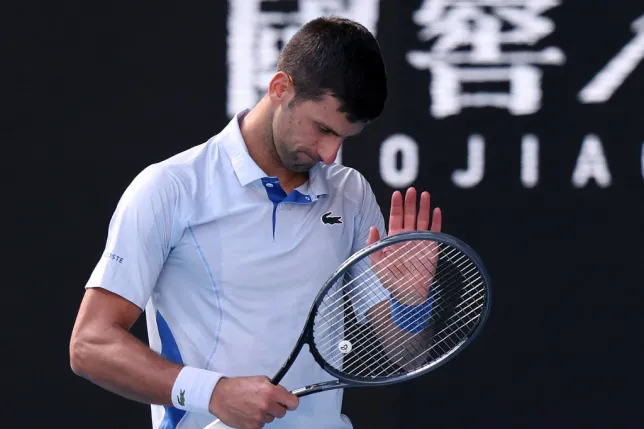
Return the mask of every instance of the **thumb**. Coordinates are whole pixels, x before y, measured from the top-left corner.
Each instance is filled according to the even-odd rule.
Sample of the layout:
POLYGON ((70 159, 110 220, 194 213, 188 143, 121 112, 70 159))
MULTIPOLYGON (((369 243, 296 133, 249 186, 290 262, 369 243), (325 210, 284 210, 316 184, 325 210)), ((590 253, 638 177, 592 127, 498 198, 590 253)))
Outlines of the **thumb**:
POLYGON ((379 240, 380 236, 378 228, 374 226, 373 225, 370 229, 368 237, 367 242, 366 241, 367 246, 372 244, 379 240))
MULTIPOLYGON (((366 244, 368 246, 376 242, 380 239, 380 234, 378 228, 373 225, 370 229, 368 237, 366 244)), ((377 250, 369 255, 370 264, 374 265, 378 263, 382 260, 383 256, 382 250, 377 250)))

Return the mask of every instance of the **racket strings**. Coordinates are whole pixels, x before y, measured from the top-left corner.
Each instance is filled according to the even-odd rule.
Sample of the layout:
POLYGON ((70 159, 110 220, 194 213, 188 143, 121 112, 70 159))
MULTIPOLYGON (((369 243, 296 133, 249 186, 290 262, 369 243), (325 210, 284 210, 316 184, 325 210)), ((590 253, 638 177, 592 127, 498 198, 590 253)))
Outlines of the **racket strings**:
MULTIPOLYGON (((360 270, 363 274, 356 276, 350 281, 346 283, 342 286, 336 291, 327 297, 331 298, 339 294, 341 296, 335 301, 329 304, 335 304, 343 299, 343 295, 347 295, 345 289, 347 289, 352 283, 356 282, 356 283, 353 289, 349 288, 351 293, 352 292, 363 285, 357 281, 361 280, 364 282, 365 279, 361 279, 362 275, 367 275, 368 272, 372 275, 365 280, 370 280, 378 277, 378 274, 382 274, 388 267, 385 266, 380 272, 376 272, 368 267, 362 270, 360 270)), ((409 249, 403 255, 398 255, 399 259, 403 256, 405 256, 413 251, 415 247, 420 246, 423 242, 419 242, 414 248, 409 249)), ((396 250, 394 250, 395 253, 389 255, 393 257, 396 253, 400 252, 405 248, 401 246, 396 250)), ((391 262, 383 260, 375 264, 372 268, 386 262, 391 262)), ((367 260, 362 260, 358 263, 368 264, 367 260)))
MULTIPOLYGON (((456 349, 459 345, 467 339, 467 336, 462 334, 457 337, 457 341, 453 341, 451 336, 447 336, 445 337, 437 343, 422 351, 419 357, 424 357, 425 353, 431 352, 439 343, 449 340, 451 343, 446 350, 441 347, 440 351, 432 361, 446 357, 451 351, 456 349)), ((461 319, 452 323, 452 325, 458 323, 462 323, 465 318, 473 313, 476 313, 474 317, 467 320, 466 323, 475 322, 479 319, 478 311, 482 308, 483 304, 471 309, 468 313, 461 315, 461 319)), ((400 363, 406 357, 404 354, 404 350, 400 349, 396 355, 389 356, 389 359, 393 360, 397 357, 399 358, 392 363, 396 365, 406 366, 413 361, 417 358, 412 359, 406 363, 400 363)), ((372 375, 375 377, 386 375, 383 372, 372 375)), ((427 364, 427 359, 424 359, 423 364, 427 364)), ((443 331, 447 329, 446 327, 443 331)))
MULTIPOLYGON (((375 304, 373 300, 366 302, 365 301, 378 294, 375 288, 364 288, 367 292, 362 295, 359 299, 353 299, 354 303, 357 304, 356 302, 361 303, 357 308, 362 308, 366 306, 371 306, 375 304)), ((378 317, 383 315, 390 310, 387 306, 374 312, 373 315, 378 317)), ((324 352, 328 352, 330 347, 329 345, 330 341, 328 339, 326 344, 321 344, 319 348, 324 352)), ((408 285, 403 292, 407 290, 412 288, 412 285, 408 285)), ((382 301, 384 299, 380 297, 379 301, 382 301)), ((377 325, 374 327, 380 328, 381 326, 377 325)), ((438 307, 434 302, 435 308, 438 307)), ((410 317, 409 315, 404 321, 410 317)))
MULTIPOLYGON (((347 272, 348 280, 330 293, 323 301, 324 309, 319 308, 314 327, 316 347, 323 358, 336 369, 358 376, 380 377, 395 373, 401 367, 419 361, 420 365, 439 359, 466 339, 476 326, 485 300, 483 283, 475 265, 459 251, 441 243, 418 240, 412 247, 409 242, 390 251, 379 263, 373 264, 366 258, 362 261, 367 267, 353 267, 353 275, 347 272), (387 289, 395 288, 398 299, 404 299, 417 291, 418 283, 424 280, 431 283, 432 308, 428 328, 433 331, 431 344, 427 339, 427 329, 418 333, 407 333, 398 329, 385 330, 390 306, 383 305, 370 315, 380 323, 367 323, 372 332, 367 332, 354 317, 346 323, 347 301, 351 302, 354 310, 360 312, 388 298, 382 294, 383 282, 387 289), (343 338, 355 343, 353 352, 345 354, 334 346, 343 338), (428 252, 409 255, 419 248, 428 252), (384 277, 388 277, 385 282, 380 281, 384 277), (453 314, 445 317, 450 310, 453 314), (480 305, 471 307, 481 301, 480 305)), ((413 316, 408 316, 403 322, 413 316)))
MULTIPOLYGON (((373 296, 379 294, 379 288, 370 287, 364 288, 363 286, 363 292, 365 289, 368 293, 363 293, 359 298, 353 297, 354 308, 361 311, 366 307, 374 305, 373 296)), ((434 291, 434 301, 433 306, 435 311, 438 312, 441 306, 441 294, 434 291)), ((440 291, 439 284, 446 279, 440 276, 440 271, 438 271, 436 276, 439 280, 434 280, 434 288, 440 291)), ((381 309, 373 314, 377 316, 381 316, 388 312, 388 307, 381 309)), ((327 341, 327 344, 321 344, 319 347, 320 351, 324 346, 328 347, 323 351, 328 351, 329 343, 331 341, 327 341)), ((343 311, 335 309, 334 316, 340 316, 343 311)), ((409 285, 401 292, 404 292, 412 288, 413 285, 409 285)), ((404 281, 403 277, 397 282, 393 284, 398 286, 400 282, 404 281)), ((385 297, 380 296, 378 302, 382 301, 385 297)), ((335 327, 333 324, 329 324, 328 329, 335 327)), ((341 300, 336 300, 331 304, 336 304, 341 300)), ((353 289, 357 289, 361 285, 356 285, 353 289)), ((317 332, 321 334, 326 330, 322 330, 317 332)), ((453 248, 452 251, 445 254, 455 253, 454 252, 453 248)), ((325 320, 328 324, 328 320, 325 315, 325 320)), ((464 257, 462 254, 461 259, 464 257)), ((346 283, 350 284, 351 282, 346 283)))
MULTIPOLYGON (((429 348, 418 350, 414 350, 420 354, 409 357, 410 361, 403 363, 400 362, 405 358, 405 349, 401 347, 397 347, 398 350, 396 354, 387 356, 387 359, 391 361, 393 365, 406 366, 418 359, 423 359, 422 364, 426 364, 449 354, 450 351, 455 349, 459 344, 465 340, 472 329, 464 329, 464 325, 469 325, 480 317, 479 311, 483 305, 482 303, 476 307, 471 309, 466 314, 460 314, 468 309, 461 309, 457 314, 459 318, 448 325, 440 331, 433 335, 435 336, 445 333, 449 328, 452 332, 435 343, 431 343, 429 348), (434 356, 430 356, 426 357, 425 354, 430 352, 442 343, 448 341, 449 339, 451 343, 446 350, 441 347, 439 353, 434 356), (458 336, 456 342, 450 335, 458 333, 458 331, 464 331, 458 336), (473 318, 464 320, 473 313, 475 313, 473 318), (450 329, 457 324, 461 325, 456 329, 450 329), (398 360, 392 360, 399 356, 398 360)), ((358 376, 365 376, 369 373, 365 371, 354 374, 358 376)), ((378 377, 385 375, 384 371, 371 376, 378 377)), ((404 341, 401 345, 412 340, 413 336, 404 341)))
MULTIPOLYGON (((355 369, 355 360, 351 374, 358 376, 367 376, 370 372, 372 377, 379 377, 387 374, 385 372, 394 372, 402 365, 407 371, 414 370, 423 365, 436 360, 445 355, 452 349, 457 346, 459 342, 453 341, 450 335, 446 336, 437 342, 432 343, 428 348, 421 349, 415 341, 421 333, 417 333, 408 337, 400 336, 397 342, 390 345, 391 352, 381 356, 375 363, 379 368, 383 368, 383 363, 390 362, 390 366, 383 371, 374 373, 374 367, 368 367, 363 365, 362 370, 355 369), (450 347, 446 351, 441 343, 451 341, 450 347), (411 367, 408 367, 416 361, 420 363, 411 367), (405 357, 408 357, 408 362, 401 362, 405 357), (412 354, 408 351, 411 344, 412 354), (438 353, 431 353, 438 348, 438 353)), ((457 332, 453 327, 456 323, 463 322, 463 320, 456 320, 435 334, 433 338, 451 329, 452 333, 457 332)), ((455 315, 462 317, 469 314, 462 315, 464 310, 455 315)), ((349 368, 343 369, 346 372, 349 368)), ((461 339, 464 335, 460 335, 461 339)))
MULTIPOLYGON (((445 306, 451 306, 458 298, 456 289, 448 295, 440 295, 436 298, 436 302, 439 302, 439 304, 435 306, 430 317, 430 324, 437 319, 442 315, 445 306)), ((370 327, 374 330, 382 329, 384 326, 384 322, 377 324, 371 324, 370 327)), ((394 336, 399 332, 391 331, 389 337, 382 338, 387 341, 392 339, 390 338, 394 336)), ((388 306, 379 311, 379 313, 386 313, 379 315, 383 316, 389 311, 388 306)), ((410 321, 413 317, 412 315, 408 315, 407 317, 402 320, 402 322, 406 322, 410 321)))
MULTIPOLYGON (((444 279, 441 279, 439 271, 438 273, 437 271, 432 282, 432 287, 435 295, 440 290, 440 286, 444 279), (439 278, 438 282, 436 279, 439 278)), ((374 302, 364 301, 372 294, 363 294, 363 297, 360 298, 361 304, 357 307, 361 310, 368 306, 372 306, 374 302)), ((401 282, 405 282, 403 277, 402 279, 391 285, 398 286, 398 291, 401 296, 404 294, 400 292, 407 292, 414 287, 412 283, 406 287, 401 291, 399 287, 401 282)), ((384 309, 378 312, 377 315, 382 315, 382 313, 388 311, 388 309, 384 309)), ((437 309, 436 302, 435 300, 434 304, 434 308, 437 309)), ((453 274, 457 276, 457 273, 453 274)))
MULTIPOLYGON (((344 279, 339 279, 336 283, 338 286, 336 291, 328 295, 322 303, 325 308, 332 308, 331 313, 326 315, 323 311, 318 311, 318 316, 325 319, 328 326, 326 330, 319 330, 315 333, 319 335, 325 334, 328 329, 337 328, 336 321, 331 322, 327 321, 329 317, 342 319, 344 315, 344 310, 343 306, 348 296, 351 297, 359 289, 364 289, 364 284, 373 279, 378 279, 378 276, 383 273, 387 266, 379 272, 375 272, 367 266, 365 269, 356 270, 362 273, 349 281, 342 284, 344 279), (334 297, 337 298, 330 303, 326 300, 334 297), (362 277, 369 273, 372 274, 366 279, 362 277), (362 283, 357 281, 362 279, 362 283), (353 283, 353 287, 348 287, 352 285, 353 283)), ((359 300, 353 299, 354 307, 358 310, 362 310, 363 307, 373 305, 372 300, 360 304, 360 300, 368 299, 373 294, 378 294, 379 288, 370 287, 367 294, 362 296, 359 300)), ((410 249, 404 254, 398 256, 404 256, 414 249, 410 249)), ((403 251, 401 246, 396 252, 403 251)), ((380 301, 386 297, 381 296, 380 301)), ((362 259, 361 263, 366 264, 362 259)), ((351 271, 356 271, 355 267, 351 271)), ((379 265, 377 262, 374 267, 379 265)), ((351 275, 349 272, 345 275, 351 275)))
MULTIPOLYGON (((379 295, 379 290, 378 288, 370 287, 364 288, 364 285, 356 283, 355 280, 362 276, 358 276, 345 284, 355 284, 354 288, 344 294, 346 295, 354 295, 352 301, 356 310, 362 311, 365 307, 374 305, 374 300, 372 299, 375 295, 379 295), (362 285, 362 289, 368 292, 363 294, 358 298, 355 297, 354 290, 359 288, 362 285)), ((335 316, 339 316, 343 311, 343 309, 336 309, 333 314, 335 316)), ((387 298, 386 297, 380 296, 377 302, 379 302, 387 298)), ((369 277, 369 279, 376 277, 378 273, 374 273, 376 274, 369 277)), ((333 305, 337 304, 341 300, 337 300, 332 303, 333 305)), ((405 279, 402 277, 400 281, 393 284, 396 285, 405 279)), ((321 344, 319 348, 326 346, 328 347, 328 344, 321 344)), ((403 292, 409 289, 413 286, 409 285, 403 292)), ((324 333, 326 330, 322 330, 318 333, 324 333)), ((335 326, 329 326, 327 329, 333 328, 335 326)), ((384 312, 382 310, 375 314, 384 312)), ((325 320, 328 321, 325 316, 325 320)))
MULTIPOLYGON (((335 296, 340 292, 344 292, 341 297, 330 303, 323 301, 325 308, 333 307, 330 315, 325 315, 323 311, 319 312, 320 317, 324 319, 327 324, 327 329, 317 329, 316 334, 320 336, 330 329, 335 329, 337 334, 338 328, 342 326, 345 309, 343 305, 348 295, 353 303, 353 307, 360 313, 366 306, 370 307, 376 303, 380 302, 388 298, 382 295, 379 287, 364 287, 364 283, 358 283, 355 281, 360 279, 368 269, 363 269, 362 273, 338 288, 339 290, 329 296, 335 296), (359 289, 368 293, 364 293, 359 297, 355 297, 355 291, 359 289), (346 291, 346 286, 352 284, 355 286, 346 291), (333 322, 329 322, 328 317, 333 316, 333 322), (340 322, 339 327, 337 322, 339 319, 340 322), (379 295, 376 300, 374 296, 379 295)), ((334 338, 330 337, 325 344, 319 344, 319 350, 326 352, 333 347, 334 338)), ((370 276, 366 280, 377 279, 384 270, 379 272, 375 272, 370 276)), ((394 282, 391 286, 395 286, 400 282, 405 280, 402 278, 399 282, 394 282)), ((411 289, 411 285, 404 290, 411 289)), ((346 273, 350 276, 352 274, 346 273)))
MULTIPOLYGON (((390 268, 386 266, 379 271, 375 271, 371 268, 378 266, 382 261, 370 267, 368 266, 363 269, 357 269, 353 267, 352 271, 359 271, 362 273, 344 284, 339 286, 335 292, 330 294, 328 298, 340 295, 336 300, 330 303, 323 301, 325 307, 339 307, 339 303, 342 303, 347 295, 354 295, 357 290, 364 289, 364 283, 370 280, 376 279, 375 283, 379 283, 379 276, 390 268), (365 279, 361 278, 368 273, 372 274, 365 279), (349 288, 352 284, 354 284, 352 288, 349 288)), ((353 298, 354 306, 357 310, 361 311, 364 307, 373 305, 370 294, 363 294, 359 299, 353 298)), ((424 243, 420 242, 415 247, 408 250, 403 254, 398 256, 400 259, 413 251, 417 247, 424 243)), ((381 288, 371 287, 366 289, 371 293, 377 294, 381 288)), ((400 281, 404 281, 404 277, 400 276, 400 280, 390 285, 395 287, 400 281)), ((342 311, 336 309, 333 316, 337 316, 341 315, 342 311)), ((361 260, 361 264, 367 264, 366 260, 361 260)), ((402 251, 404 247, 400 247, 396 252, 402 251)), ((385 262, 391 263, 391 259, 385 262)), ((381 300, 386 297, 381 296, 381 300)), ((343 282, 339 279, 338 283, 343 282)), ((394 252, 390 257, 396 254, 394 252)))
MULTIPOLYGON (((405 351, 405 347, 411 345, 413 349, 417 354, 414 358, 419 358, 421 353, 426 353, 437 345, 436 343, 428 349, 419 349, 414 342, 417 336, 421 335, 421 333, 411 334, 406 336, 395 330, 391 330, 384 337, 373 338, 370 346, 374 347, 376 343, 385 342, 391 351, 388 356, 383 356, 379 359, 385 361, 402 353, 405 351), (399 352, 392 356, 392 353, 397 350, 399 352)), ((461 297, 457 296, 458 291, 454 290, 446 297, 442 298, 444 302, 446 299, 450 305, 460 298, 462 298, 467 294, 461 294, 461 297)), ((358 362, 358 359, 354 357, 353 362, 348 361, 344 364, 343 371, 353 373, 355 370, 355 366, 358 362)), ((430 326, 435 325, 435 321, 438 317, 439 311, 433 312, 430 319, 430 326)), ((374 332, 384 327, 384 323, 381 322, 378 326, 370 326, 374 332)), ((362 371, 355 374, 360 376, 365 375, 362 371)), ((387 306, 383 311, 388 311, 387 306)), ((394 364, 400 363, 399 361, 395 361, 394 364)), ((407 366, 410 362, 403 364, 407 366)), ((439 334, 443 332, 436 332, 439 334)), ((473 288, 477 286, 475 284, 473 288)))

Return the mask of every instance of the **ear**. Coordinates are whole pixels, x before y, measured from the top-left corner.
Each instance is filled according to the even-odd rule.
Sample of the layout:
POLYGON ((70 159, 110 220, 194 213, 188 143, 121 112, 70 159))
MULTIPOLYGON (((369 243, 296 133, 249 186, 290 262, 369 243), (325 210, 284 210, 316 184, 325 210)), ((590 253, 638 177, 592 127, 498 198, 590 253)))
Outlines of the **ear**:
POLYGON ((294 85, 292 80, 288 74, 280 71, 274 75, 269 84, 268 91, 268 95, 272 103, 276 105, 288 103, 294 95, 294 85))

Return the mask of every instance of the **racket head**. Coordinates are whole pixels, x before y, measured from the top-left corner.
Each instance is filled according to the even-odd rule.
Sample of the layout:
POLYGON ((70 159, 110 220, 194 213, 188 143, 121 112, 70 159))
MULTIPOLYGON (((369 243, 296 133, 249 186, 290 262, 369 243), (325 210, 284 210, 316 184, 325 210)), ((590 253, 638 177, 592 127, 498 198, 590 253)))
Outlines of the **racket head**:
MULTIPOLYGON (((331 275, 318 294, 311 308, 308 320, 298 344, 308 343, 313 357, 324 370, 348 386, 386 385, 408 380, 419 376, 436 369, 452 359, 465 348, 479 335, 489 316, 492 302, 491 282, 488 272, 479 255, 466 243, 448 234, 429 231, 408 231, 389 236, 358 251, 348 259, 331 275), (370 349, 376 349, 379 344, 373 331, 370 339, 344 340, 345 335, 344 328, 347 313, 339 313, 340 309, 331 309, 341 326, 342 334, 330 339, 322 339, 319 331, 336 322, 328 320, 329 308, 328 302, 336 303, 339 298, 338 289, 345 287, 347 274, 353 271, 361 272, 359 265, 369 261, 370 265, 374 263, 372 259, 375 255, 411 243, 426 245, 432 243, 440 248, 439 259, 430 289, 438 290, 440 278, 451 278, 455 275, 461 275, 455 291, 443 292, 449 297, 453 297, 465 288, 468 296, 461 297, 461 316, 474 312, 463 305, 476 302, 475 320, 469 322, 463 334, 453 338, 458 340, 455 344, 423 364, 413 368, 399 369, 394 365, 391 370, 379 369, 379 375, 355 367, 356 361, 344 361, 338 365, 338 355, 331 347, 337 347, 342 358, 349 357, 355 346, 366 346, 360 341, 369 343, 362 353, 370 354, 370 349), (460 272, 441 272, 441 262, 451 264, 456 258, 460 264, 460 272), (347 363, 355 368, 346 367, 347 363), (340 350, 344 345, 345 351, 340 350)), ((451 325, 436 323, 434 328, 439 327, 445 331, 456 328, 463 329, 463 326, 454 326, 456 319, 452 316, 453 321, 447 320, 451 325)), ((354 310, 353 322, 368 327, 370 322, 365 322, 367 315, 358 316, 354 310)), ((382 350, 376 357, 376 364, 382 366, 384 359, 392 360, 382 350)), ((354 331, 354 335, 359 337, 366 334, 354 331)), ((350 302, 347 307, 353 308, 356 302, 350 302)), ((439 312, 436 306, 432 317, 439 312)), ((436 316, 436 321, 440 321, 442 316, 436 316)), ((379 296, 380 302, 385 297, 379 296)), ((356 297, 348 297, 351 301, 356 297)))

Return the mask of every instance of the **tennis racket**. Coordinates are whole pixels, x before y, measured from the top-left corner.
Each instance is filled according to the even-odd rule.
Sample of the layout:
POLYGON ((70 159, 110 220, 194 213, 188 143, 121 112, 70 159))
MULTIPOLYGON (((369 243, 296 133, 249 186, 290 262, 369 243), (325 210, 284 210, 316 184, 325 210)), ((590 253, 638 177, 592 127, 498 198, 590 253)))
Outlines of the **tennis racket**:
MULTIPOLYGON (((282 367, 271 380, 273 384, 279 384, 306 343, 318 365, 336 379, 294 389, 292 393, 300 397, 332 389, 383 385, 404 382, 432 371, 451 360, 479 334, 487 319, 491 304, 490 282, 486 269, 477 253, 465 243, 445 233, 426 231, 408 231, 389 236, 358 251, 343 263, 327 281, 318 294, 310 310, 309 316, 296 345, 282 367)), ((222 429, 229 427, 217 419, 203 429, 222 429)))

